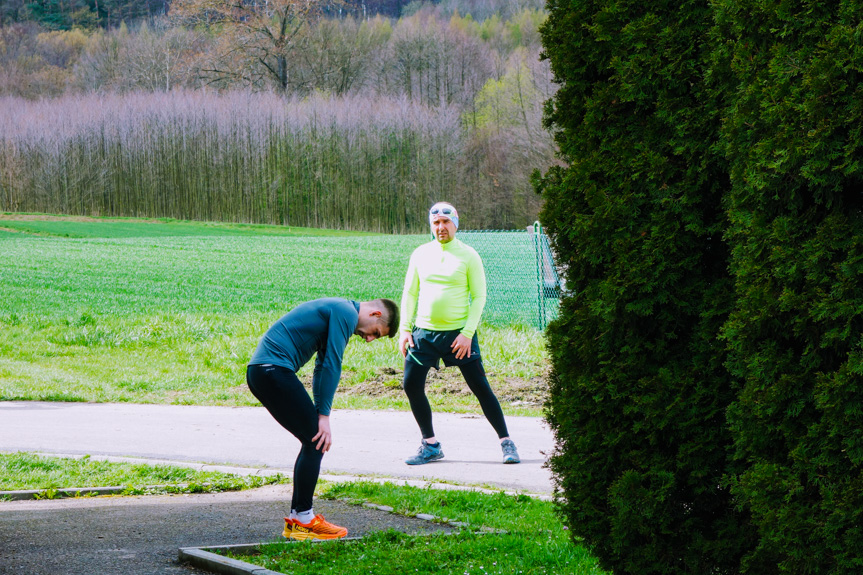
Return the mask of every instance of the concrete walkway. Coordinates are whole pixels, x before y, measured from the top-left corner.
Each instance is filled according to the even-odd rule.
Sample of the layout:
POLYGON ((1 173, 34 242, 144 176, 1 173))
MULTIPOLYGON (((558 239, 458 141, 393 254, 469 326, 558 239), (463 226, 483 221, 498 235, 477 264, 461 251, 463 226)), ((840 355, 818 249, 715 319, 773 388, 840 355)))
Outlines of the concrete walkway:
MULTIPOLYGON (((178 563, 178 548, 216 545, 261 543, 281 539, 286 497, 289 501, 289 487, 279 485, 233 493, 162 496, 0 502, 0 575, 203 575, 203 571, 178 563)), ((426 533, 448 529, 444 525, 335 501, 320 500, 315 502, 315 510, 348 529, 350 536, 363 536, 373 531, 392 529, 408 533, 426 533)))
MULTIPOLYGON (((278 539, 290 494, 290 486, 281 485, 234 493, 197 495, 0 502, 0 575, 79 575, 83 573, 123 573, 127 575, 204 575, 199 571, 176 560, 179 547, 252 543, 278 539)), ((290 471, 298 449, 298 441, 276 424, 264 408, 195 407, 152 405, 27 402, 0 402, 0 451, 23 451, 114 458, 138 458, 155 462, 211 464, 258 472, 262 468, 290 471)), ((444 460, 416 468, 402 462, 419 446, 419 432, 409 412, 338 411, 331 418, 335 445, 322 461, 324 477, 369 476, 409 481, 445 482, 545 495, 552 493, 550 474, 543 465, 554 444, 551 433, 539 418, 507 417, 509 430, 523 458, 520 465, 502 465, 498 440, 484 417, 435 414, 435 426, 446 455, 444 460)), ((314 509, 347 528, 352 536, 389 528, 407 532, 424 532, 440 525, 334 501, 316 500, 314 509)))
MULTIPOLYGON (((0 402, 0 452, 34 451, 48 453, 103 455, 222 465, 291 469, 299 448, 298 441, 278 425, 263 407, 240 408, 154 405, 29 402, 0 402)), ((422 466, 408 467, 403 460, 414 453, 419 445, 420 434, 411 414, 406 412, 337 410, 333 412, 331 422, 334 444, 323 460, 322 473, 448 482, 539 494, 550 494, 553 488, 549 471, 543 466, 553 447, 553 435, 540 418, 506 417, 509 431, 518 448, 522 461, 520 465, 502 465, 498 439, 490 425, 482 416, 435 413, 435 430, 446 455, 444 460, 422 466)))

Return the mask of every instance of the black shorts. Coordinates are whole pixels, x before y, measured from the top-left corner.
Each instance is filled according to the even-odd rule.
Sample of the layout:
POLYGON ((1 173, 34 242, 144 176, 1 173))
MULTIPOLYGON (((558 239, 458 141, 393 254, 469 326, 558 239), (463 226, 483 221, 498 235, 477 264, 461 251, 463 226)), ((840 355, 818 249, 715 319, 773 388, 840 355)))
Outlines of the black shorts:
POLYGON ((440 331, 433 331, 415 327, 412 332, 414 347, 407 347, 406 361, 411 361, 420 365, 439 369, 439 360, 443 360, 445 366, 456 366, 466 364, 480 359, 480 351, 476 332, 472 337, 470 356, 466 356, 461 359, 457 359, 451 347, 456 338, 462 330, 440 331))

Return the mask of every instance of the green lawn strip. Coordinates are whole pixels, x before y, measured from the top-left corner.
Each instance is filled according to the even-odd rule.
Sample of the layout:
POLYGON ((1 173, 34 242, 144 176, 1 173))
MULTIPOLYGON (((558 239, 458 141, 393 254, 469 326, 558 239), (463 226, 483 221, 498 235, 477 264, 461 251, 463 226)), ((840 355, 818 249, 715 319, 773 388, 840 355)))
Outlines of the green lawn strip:
POLYGON ((287 542, 267 544, 260 547, 260 554, 232 556, 236 559, 282 573, 309 574, 315 573, 348 575, 422 573, 514 574, 566 573, 599 575, 604 573, 584 547, 573 542, 555 514, 553 503, 533 499, 528 496, 428 489, 363 482, 330 484, 322 497, 371 502, 392 507, 395 512, 410 515, 425 513, 453 521, 465 522, 474 527, 452 535, 415 536, 391 531, 373 533, 358 540, 322 543, 304 542, 287 542), (481 533, 480 527, 503 530, 505 534, 481 533))
POLYGON ((79 218, 72 216, 45 216, 51 219, 40 219, 39 215, 27 216, 0 216, 0 227, 28 234, 69 238, 113 238, 203 236, 297 236, 356 237, 380 235, 367 232, 358 232, 270 225, 221 223, 217 222, 198 222, 168 219, 144 220, 129 218, 79 218))
POLYGON ((122 495, 166 493, 209 493, 249 489, 277 483, 287 483, 288 479, 281 475, 261 476, 245 476, 213 471, 202 471, 180 466, 121 463, 91 460, 88 456, 80 458, 51 457, 23 452, 13 453, 0 453, 0 491, 44 490, 43 497, 50 498, 57 495, 59 490, 73 488, 123 487, 122 495))

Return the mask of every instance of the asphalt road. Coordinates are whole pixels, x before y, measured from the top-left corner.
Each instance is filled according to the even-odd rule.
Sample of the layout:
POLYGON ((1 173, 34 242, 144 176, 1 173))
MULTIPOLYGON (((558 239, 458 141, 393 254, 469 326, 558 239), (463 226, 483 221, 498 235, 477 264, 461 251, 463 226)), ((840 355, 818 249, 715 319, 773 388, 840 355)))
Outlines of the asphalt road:
MULTIPOLYGON (((299 442, 276 423, 263 407, 242 408, 156 405, 31 402, 0 402, 0 452, 35 451, 50 453, 103 455, 291 470, 299 448, 299 442)), ((516 465, 502 465, 499 442, 490 424, 481 416, 437 413, 434 417, 435 430, 446 454, 444 460, 421 466, 407 466, 403 461, 419 447, 420 434, 411 414, 406 412, 335 410, 331 417, 334 445, 323 458, 322 473, 377 476, 405 479, 417 479, 483 486, 530 493, 549 494, 554 490, 550 473, 543 465, 553 448, 553 435, 540 418, 507 417, 510 434, 518 448, 523 463, 516 465)))
MULTIPOLYGON (((276 486, 237 493, 147 497, 109 497, 38 501, 0 502, 0 575, 89 575, 93 574, 176 575, 202 573, 177 561, 178 548, 253 543, 278 539, 290 500, 290 486, 276 486)), ((249 472, 264 468, 290 472, 299 447, 297 440, 279 426, 263 408, 236 408, 148 405, 29 402, 0 402, 0 452, 32 451, 45 453, 140 458, 154 461, 250 467, 249 472)), ((338 411, 332 414, 333 448, 323 458, 322 475, 337 478, 346 475, 452 483, 550 496, 553 488, 550 475, 543 465, 554 444, 551 433, 539 418, 508 417, 506 423, 523 459, 520 465, 502 465, 498 439, 484 417, 436 413, 435 426, 446 455, 444 460, 417 467, 406 466, 403 460, 415 452, 421 437, 409 412, 338 411)), ((316 501, 315 510, 349 529, 349 535, 361 535, 372 530, 392 528, 413 533, 442 527, 432 523, 338 502, 316 501)))
MULTIPOLYGON (((0 575, 192 575, 205 573, 178 561, 178 548, 254 543, 280 539, 285 508, 290 502, 290 486, 272 486, 254 490, 232 493, 177 496, 110 497, 32 501, 0 502, 0 575)), ((408 533, 423 533, 449 529, 439 524, 339 502, 315 501, 315 510, 322 513, 330 520, 347 528, 350 536, 361 536, 371 531, 391 528, 408 533)))

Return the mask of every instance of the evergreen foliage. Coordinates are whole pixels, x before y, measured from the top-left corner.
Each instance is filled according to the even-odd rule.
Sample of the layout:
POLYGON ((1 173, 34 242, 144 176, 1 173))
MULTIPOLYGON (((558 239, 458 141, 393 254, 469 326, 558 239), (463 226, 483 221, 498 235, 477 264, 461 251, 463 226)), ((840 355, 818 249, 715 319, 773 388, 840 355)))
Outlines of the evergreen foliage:
POLYGON ((585 540, 604 566, 616 573, 855 573, 860 571, 863 443, 861 396, 863 313, 863 197, 861 113, 863 109, 863 6, 859 0, 826 2, 654 2, 550 0, 548 20, 541 30, 545 52, 560 88, 545 110, 565 163, 534 179, 547 201, 541 215, 565 272, 568 291, 558 320, 547 329, 552 368, 547 414, 559 443, 550 464, 560 488, 560 508, 575 536, 585 540))
POLYGON ((704 79, 708 62, 709 6, 703 2, 652 2, 648 10, 642 2, 578 2, 551 2, 549 22, 543 29, 545 50, 561 87, 547 115, 569 167, 553 168, 539 184, 547 200, 541 216, 565 268, 569 296, 564 300, 560 319, 547 330, 553 369, 548 415, 560 445, 550 463, 567 502, 562 506, 574 533, 584 538, 606 568, 625 573, 731 573, 737 563, 747 533, 723 483, 731 439, 723 415, 732 397, 723 348, 715 338, 732 305, 726 251, 720 237, 725 224, 719 201, 729 185, 724 160, 712 151, 720 122, 704 79))
POLYGON ((89 29, 98 27, 109 28, 118 26, 122 23, 165 14, 169 7, 169 0, 5 0, 0 5, 0 25, 16 22, 34 22, 50 30, 69 30, 75 27, 89 29))
POLYGON ((863 314, 863 96, 863 1, 805 3, 720 2, 716 20, 724 42, 716 53, 737 86, 735 106, 728 115, 724 137, 733 185, 728 201, 731 268, 736 280, 736 305, 724 332, 730 352, 729 369, 740 385, 728 415, 738 458, 746 467, 733 484, 733 491, 750 511, 761 535, 758 549, 747 559, 748 572, 765 573, 765 563, 782 573, 841 574, 860 573, 863 538, 863 314))
MULTIPOLYGON (((105 29, 119 26, 121 22, 131 23, 143 19, 150 19, 170 13, 173 0, 4 0, 0 4, 0 26, 16 22, 34 22, 50 30, 69 30, 76 27, 90 29, 98 27, 105 29)), ((334 17, 342 17, 349 15, 362 19, 380 15, 392 18, 400 18, 410 0, 325 0, 320 3, 325 14, 334 17)), ((422 1, 414 3, 422 6, 422 1)))

